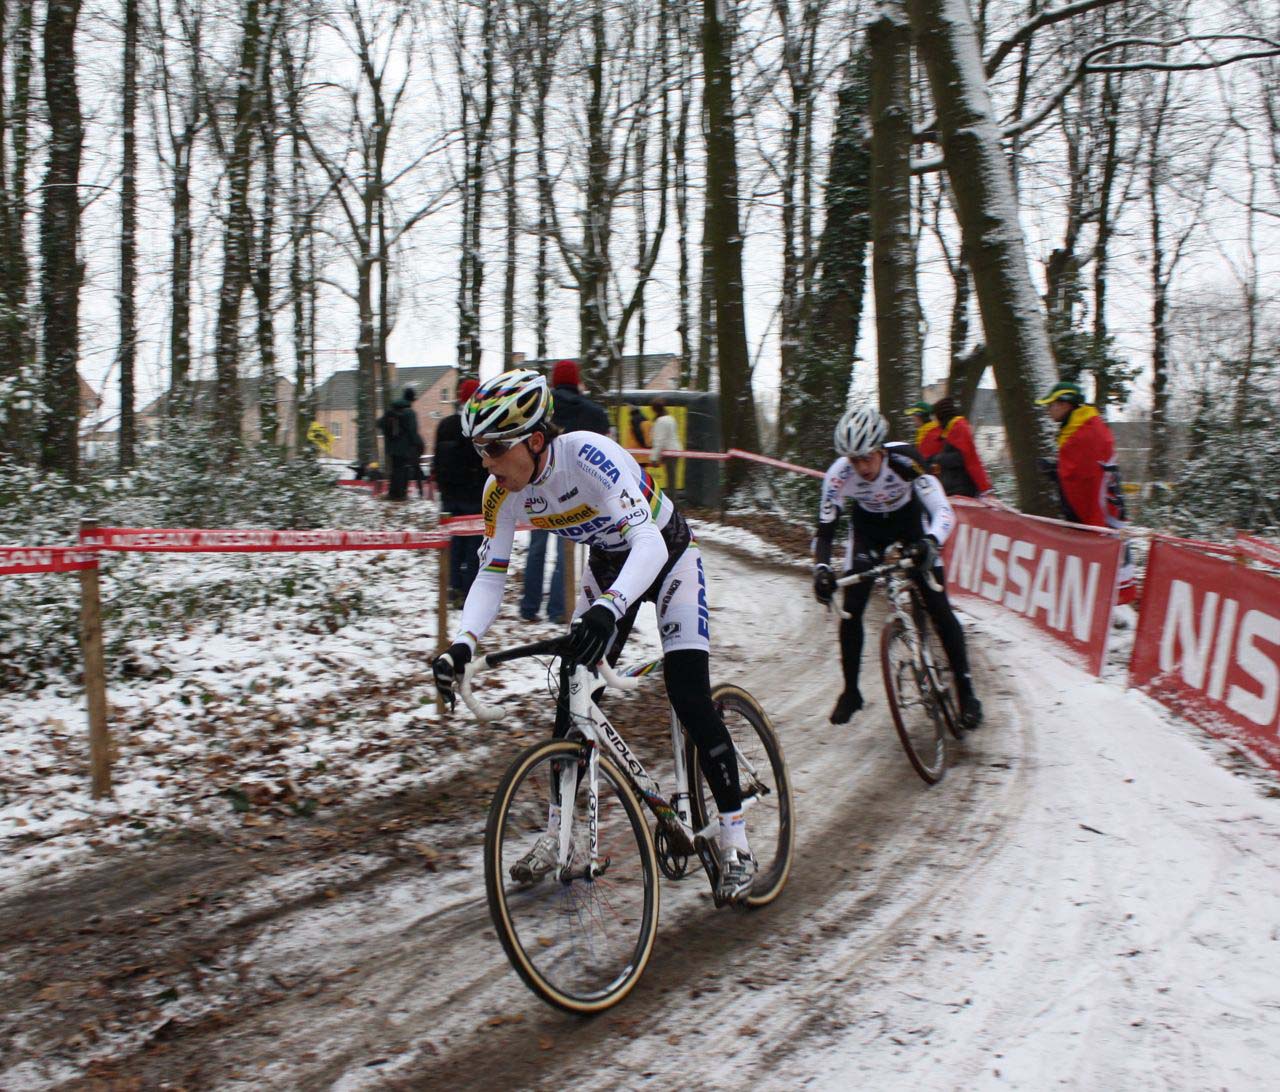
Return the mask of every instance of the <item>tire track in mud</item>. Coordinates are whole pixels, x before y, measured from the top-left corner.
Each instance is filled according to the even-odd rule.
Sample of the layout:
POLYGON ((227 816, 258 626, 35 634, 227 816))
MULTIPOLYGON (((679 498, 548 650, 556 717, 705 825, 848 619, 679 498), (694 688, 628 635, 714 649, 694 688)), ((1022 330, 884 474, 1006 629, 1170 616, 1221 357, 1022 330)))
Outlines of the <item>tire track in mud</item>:
MULTIPOLYGON (((989 723, 965 744, 964 752, 941 786, 928 790, 907 767, 887 719, 862 730, 885 732, 890 746, 871 749, 850 779, 846 768, 831 762, 835 775, 815 791, 831 793, 834 806, 815 823, 814 807, 799 805, 797 856, 787 890, 775 905, 749 915, 713 911, 708 900, 683 901, 674 915, 665 907, 654 955, 639 986, 619 1009, 588 1022, 542 1010, 531 1021, 478 1035, 479 1042, 442 1058, 451 1081, 479 1086, 515 1081, 526 1087, 559 1087, 589 1067, 592 1083, 627 1085, 638 1073, 648 1078, 688 1080, 689 1030, 724 1024, 726 1008, 735 1013, 726 1026, 736 1068, 768 1073, 794 1053, 809 1051, 847 1024, 840 1011, 857 992, 858 969, 893 954, 929 916, 936 899, 966 881, 966 863, 996 843, 1022 809, 1027 784, 1028 738, 1014 703, 1005 699, 988 702, 989 723), (662 1046, 672 1033, 681 1039, 679 1051, 662 1046), (1002 734, 999 741, 987 745, 987 732, 1002 734)), ((406 1074, 391 1087, 429 1087, 434 1082, 420 1074, 406 1074)))
MULTIPOLYGON (((872 658, 864 666, 864 689, 873 702, 851 727, 832 728, 824 717, 835 688, 834 635, 816 606, 806 603, 773 620, 779 650, 821 646, 830 651, 786 665, 746 663, 734 641, 717 660, 717 679, 741 672, 780 728, 796 794, 797 848, 789 885, 777 904, 750 914, 713 910, 700 873, 677 885, 664 880, 659 937, 644 978, 624 1005, 591 1021, 559 1014, 532 997, 509 968, 489 922, 478 863, 487 798, 483 785, 473 784, 470 820, 430 831, 475 861, 425 882, 456 889, 443 906, 412 906, 424 884, 402 842, 428 824, 388 832, 364 848, 363 870, 345 886, 306 891, 221 923, 180 913, 198 871, 211 887, 260 880, 233 847, 212 845, 188 862, 179 856, 147 880, 148 858, 117 873, 75 878, 55 891, 44 915, 64 942, 75 920, 77 895, 92 892, 114 916, 173 914, 150 958, 180 962, 183 952, 223 953, 255 965, 247 980, 224 986, 209 1011, 124 1043, 91 1072, 87 1087, 106 1079, 138 1079, 146 1086, 235 1087, 239 1081, 294 1087, 451 1087, 494 1084, 549 1087, 577 1077, 627 1086, 641 1073, 687 1080, 689 1047, 736 1054, 734 1065, 776 1066, 842 1027, 830 998, 857 996, 857 970, 893 952, 927 916, 935 893, 964 882, 966 861, 992 844, 1021 806, 1030 744, 1015 703, 988 690, 988 724, 965 744, 947 780, 930 791, 911 772, 892 732, 872 658), (326 943, 326 927, 365 915, 364 932, 326 943), (731 1008, 730 1042, 713 1031, 731 1008), (129 891, 114 890, 121 876, 132 877, 129 891)), ((708 548, 734 560, 718 568, 749 570, 751 579, 786 579, 799 601, 808 590, 790 572, 713 544, 708 548)), ((104 943, 87 946, 83 958, 126 967, 144 951, 106 952, 111 922, 102 920, 104 943)), ((504 742, 482 780, 490 786, 522 744, 504 742)), ((303 882, 320 847, 291 851, 303 882)), ((51 940, 26 997, 60 957, 51 940)), ((726 604, 714 616, 720 627, 737 612, 749 619, 752 604, 726 604)), ((81 1049, 66 1058, 81 1070, 94 1051, 81 1049)), ((387 802, 388 823, 406 815, 403 805, 387 802)), ((0 945, 20 939, 9 929, 0 945)))

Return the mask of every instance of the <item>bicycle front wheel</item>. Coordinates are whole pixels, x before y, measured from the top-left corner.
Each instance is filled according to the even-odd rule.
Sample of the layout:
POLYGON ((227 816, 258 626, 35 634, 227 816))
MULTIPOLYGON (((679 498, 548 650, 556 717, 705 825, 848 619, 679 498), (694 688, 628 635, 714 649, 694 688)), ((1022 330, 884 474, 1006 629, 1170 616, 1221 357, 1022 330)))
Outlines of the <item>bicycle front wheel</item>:
POLYGON ((577 741, 554 740, 535 745, 519 756, 502 779, 490 808, 485 841, 485 878, 489 909, 499 937, 513 967, 531 990, 553 1006, 579 1014, 597 1013, 621 1001, 637 983, 651 955, 659 910, 657 863, 651 834, 640 804, 627 781, 605 755, 598 760, 598 805, 595 819, 598 838, 597 875, 590 866, 589 746, 577 741), (548 809, 554 796, 560 798, 561 823, 572 823, 572 859, 562 873, 557 866, 532 880, 528 866, 517 868, 547 831, 548 809))
MULTIPOLYGON (((794 842, 794 821, 791 788, 781 745, 766 713, 750 694, 735 685, 723 685, 713 688, 712 699, 721 714, 737 753, 739 779, 745 807, 749 842, 757 861, 757 873, 744 903, 751 907, 762 907, 777 898, 788 878, 794 842)), ((720 814, 702 772, 696 746, 686 737, 686 764, 689 772, 691 812, 695 829, 704 827, 720 814)))
POLYGON ((929 680, 922 656, 914 649, 912 635, 901 617, 892 617, 885 623, 881 636, 881 659, 884 687, 896 730, 904 750, 915 771, 927 784, 935 784, 945 775, 947 758, 943 719, 937 696, 929 680))

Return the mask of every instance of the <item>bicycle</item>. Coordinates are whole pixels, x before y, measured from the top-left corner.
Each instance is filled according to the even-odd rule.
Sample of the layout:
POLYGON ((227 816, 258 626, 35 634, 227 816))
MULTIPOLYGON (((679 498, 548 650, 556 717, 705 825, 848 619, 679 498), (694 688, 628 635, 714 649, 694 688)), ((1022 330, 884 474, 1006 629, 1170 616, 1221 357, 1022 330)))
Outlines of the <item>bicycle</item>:
MULTIPOLYGON (((671 711, 674 792, 668 799, 594 701, 601 684, 628 690, 662 667, 657 660, 619 675, 602 662, 598 674, 581 665, 561 675, 560 703, 568 702, 569 735, 532 745, 513 761, 498 785, 489 811, 484 848, 486 893, 492 920, 510 962, 531 991, 555 1007, 579 1014, 599 1013, 623 1000, 641 977, 653 949, 659 910, 658 871, 674 882, 688 876, 691 859, 699 859, 715 893, 719 875, 717 839, 719 816, 693 744, 671 711), (560 799, 558 858, 552 873, 532 883, 515 880, 511 869, 547 831, 549 806, 560 799), (655 816, 653 831, 644 815, 644 806, 655 816)), ((767 715, 745 689, 722 684, 711 691, 733 740, 758 870, 744 904, 753 908, 769 904, 780 894, 789 873, 794 838, 791 789, 781 747, 767 715)), ((474 674, 526 656, 563 655, 566 638, 559 637, 476 657, 465 669, 458 693, 480 722, 500 718, 502 710, 480 703, 470 691, 474 674)))
MULTIPOLYGON (((947 733, 957 740, 962 736, 958 718, 958 700, 945 652, 928 616, 919 589, 905 574, 916 565, 913 558, 898 556, 870 569, 837 579, 837 588, 885 578, 890 610, 882 627, 880 655, 885 692, 897 735, 914 770, 928 785, 936 784, 945 776, 948 760, 947 733)), ((940 590, 931 573, 925 571, 924 578, 932 590, 940 590)), ((841 617, 850 617, 841 609, 841 617)))

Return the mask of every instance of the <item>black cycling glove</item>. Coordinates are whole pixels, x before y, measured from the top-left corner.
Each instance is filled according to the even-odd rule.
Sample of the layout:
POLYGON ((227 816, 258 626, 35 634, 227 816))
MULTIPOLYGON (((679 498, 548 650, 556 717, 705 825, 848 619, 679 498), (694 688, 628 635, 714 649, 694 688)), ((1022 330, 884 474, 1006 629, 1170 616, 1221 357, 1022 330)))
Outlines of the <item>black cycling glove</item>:
POLYGON ((938 563, 938 541, 931 535, 926 535, 921 538, 909 544, 904 551, 905 555, 915 560, 917 568, 923 571, 932 570, 938 563))
POLYGON ((472 651, 467 644, 459 642, 454 644, 444 653, 436 657, 431 663, 437 689, 441 702, 447 704, 451 711, 455 705, 454 685, 472 657, 472 651))
POLYGON ((617 620, 613 610, 602 604, 596 604, 583 613, 571 626, 566 655, 572 663, 593 666, 602 659, 616 630, 617 620))
POLYGON ((819 564, 814 567, 813 580, 813 589, 816 600, 825 605, 831 603, 836 587, 836 578, 831 566, 824 564, 819 564))

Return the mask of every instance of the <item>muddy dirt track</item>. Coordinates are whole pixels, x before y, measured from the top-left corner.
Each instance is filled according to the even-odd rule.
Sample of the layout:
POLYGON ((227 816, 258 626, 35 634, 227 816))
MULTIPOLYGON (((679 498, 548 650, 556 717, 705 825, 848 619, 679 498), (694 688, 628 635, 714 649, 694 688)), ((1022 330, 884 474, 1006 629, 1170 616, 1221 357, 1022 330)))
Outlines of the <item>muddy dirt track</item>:
MULTIPOLYGON (((825 718, 837 688, 833 621, 809 598, 804 574, 754 563, 723 549, 710 548, 716 680, 740 682, 758 696, 779 729, 791 769, 797 816, 796 855, 788 888, 776 904, 756 913, 713 910, 702 874, 662 885, 661 930, 645 977, 624 1005, 592 1021, 562 1015, 536 1000, 511 971, 492 930, 484 900, 480 848, 489 795, 506 762, 539 731, 510 731, 509 746, 439 789, 320 819, 244 828, 226 836, 186 834, 140 850, 114 852, 86 867, 0 897, 0 973, 6 999, 0 1017, 0 1088, 433 1088, 675 1085, 793 1087, 814 1076, 814 1059, 855 1025, 870 1038, 919 1035, 884 1016, 885 990, 929 991, 917 968, 955 942, 935 906, 945 891, 975 881, 970 868, 1024 809, 1034 759, 1016 683, 975 648, 989 725, 959 748, 950 776, 931 791, 911 773, 889 725, 870 640, 863 680, 870 706, 850 727, 832 728, 825 718), (779 605, 762 637, 757 603, 779 605)), ((652 695, 618 700, 616 720, 646 759, 664 745, 663 702, 652 695)))

